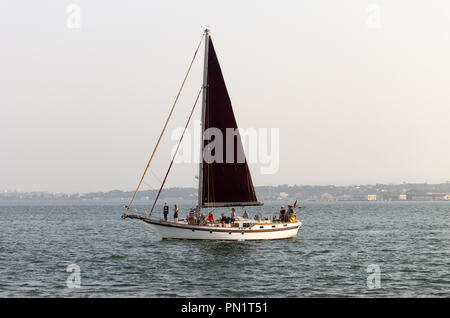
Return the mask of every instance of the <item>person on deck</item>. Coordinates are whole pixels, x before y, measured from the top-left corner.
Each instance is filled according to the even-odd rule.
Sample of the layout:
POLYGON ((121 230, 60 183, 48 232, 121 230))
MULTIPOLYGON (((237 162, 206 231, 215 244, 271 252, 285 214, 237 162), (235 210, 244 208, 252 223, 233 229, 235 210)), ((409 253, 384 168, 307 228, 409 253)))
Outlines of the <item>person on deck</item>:
POLYGON ((164 218, 165 221, 167 221, 167 217, 169 212, 169 208, 167 202, 165 202, 163 210, 164 218))
POLYGON ((286 211, 284 206, 285 205, 281 206, 280 215, 280 220, 281 222, 285 222, 286 220, 286 211))
POLYGON ((295 211, 294 210, 292 206, 293 205, 288 205, 288 221, 291 221, 291 218, 295 211))
POLYGON ((198 205, 193 209, 194 211, 194 216, 197 221, 199 218, 199 212, 198 205))
POLYGON ((197 222, 198 224, 202 224, 206 222, 206 220, 202 212, 200 211, 198 212, 197 213, 197 222))
POLYGON ((212 223, 210 224, 214 223, 214 217, 212 213, 209 213, 208 218, 206 220, 207 223, 212 223))
POLYGON ((174 208, 174 222, 176 223, 178 222, 179 210, 177 205, 175 203, 174 208))
POLYGON ((245 210, 243 215, 243 219, 244 218, 248 219, 249 218, 249 214, 248 214, 247 210, 245 210))
POLYGON ((221 214, 221 218, 220 222, 223 224, 225 224, 226 218, 225 214, 223 213, 221 214))
POLYGON ((189 213, 188 220, 188 224, 194 224, 196 223, 196 219, 195 215, 194 210, 195 209, 191 208, 189 213))
POLYGON ((236 212, 235 208, 232 208, 231 217, 231 223, 234 223, 236 218, 236 212))

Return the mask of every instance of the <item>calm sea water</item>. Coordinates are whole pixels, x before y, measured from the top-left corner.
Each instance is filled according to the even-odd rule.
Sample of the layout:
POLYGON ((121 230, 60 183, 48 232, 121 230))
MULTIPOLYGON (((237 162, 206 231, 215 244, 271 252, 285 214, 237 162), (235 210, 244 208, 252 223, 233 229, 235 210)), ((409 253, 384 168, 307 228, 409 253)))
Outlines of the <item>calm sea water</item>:
MULTIPOLYGON (((450 203, 442 202, 354 203, 307 203, 300 216, 305 224, 295 239, 280 241, 246 242, 163 241, 141 221, 120 219, 122 212, 120 203, 76 203, 63 205, 59 203, 3 203, 0 207, 0 297, 264 297, 450 297, 450 203), (69 275, 67 268, 71 263, 80 266, 81 289, 69 289, 65 283, 69 275), (367 280, 372 282, 373 272, 366 272, 370 264, 380 269, 380 288, 368 289, 367 280)), ((265 210, 278 209, 278 204, 266 204, 265 210)))

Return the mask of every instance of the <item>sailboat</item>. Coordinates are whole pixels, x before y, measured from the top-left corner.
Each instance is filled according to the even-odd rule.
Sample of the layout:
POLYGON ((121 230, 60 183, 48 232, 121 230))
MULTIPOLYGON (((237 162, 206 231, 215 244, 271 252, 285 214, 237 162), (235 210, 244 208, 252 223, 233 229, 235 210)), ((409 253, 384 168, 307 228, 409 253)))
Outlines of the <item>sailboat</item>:
MULTIPOLYGON (((251 176, 246 159, 241 160, 210 160, 211 153, 204 151, 210 142, 204 138, 204 132, 211 128, 220 130, 225 137, 227 128, 238 129, 232 106, 209 30, 207 27, 198 46, 171 111, 158 141, 138 186, 129 205, 124 207, 125 211, 123 218, 137 219, 146 223, 164 239, 221 240, 241 241, 248 240, 265 240, 286 239, 295 237, 302 225, 295 211, 278 218, 277 216, 264 217, 258 213, 254 218, 244 217, 236 217, 230 222, 216 222, 204 217, 211 214, 207 209, 223 209, 227 207, 262 206, 256 196, 251 176), (151 216, 173 162, 172 161, 150 212, 140 212, 136 209, 130 209, 132 204, 147 172, 185 82, 203 39, 205 44, 203 83, 185 128, 186 130, 198 99, 202 92, 202 107, 201 114, 202 136, 200 154, 198 192, 198 209, 194 218, 169 221, 151 216)), ((238 142, 235 146, 233 155, 236 159, 237 152, 244 153, 242 143, 238 142)), ((224 146, 223 155, 225 159, 227 150, 224 146)), ((184 135, 180 139, 179 146, 184 135)))

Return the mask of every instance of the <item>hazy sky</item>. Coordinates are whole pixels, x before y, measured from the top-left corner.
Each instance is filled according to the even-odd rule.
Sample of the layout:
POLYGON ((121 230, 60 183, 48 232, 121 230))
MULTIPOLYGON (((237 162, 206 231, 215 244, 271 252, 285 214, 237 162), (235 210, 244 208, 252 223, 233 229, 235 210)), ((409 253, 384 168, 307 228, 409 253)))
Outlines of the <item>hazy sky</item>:
MULTIPOLYGON (((351 184, 421 182, 444 182, 450 179, 450 6, 449 0, 421 1, 401 0, 379 1, 350 0, 346 1, 97 1, 42 1, 1 0, 0 8, 0 187, 22 191, 50 191, 79 192, 133 189, 137 184, 156 141, 202 32, 201 25, 209 25, 239 125, 239 127, 280 128, 280 168, 277 174, 261 175, 257 166, 250 165, 255 185, 300 184, 351 184), (81 28, 67 28, 68 7, 72 2, 80 6, 81 28)), ((175 142, 170 139, 171 130, 184 124, 201 83, 203 47, 143 189, 156 188, 165 174, 171 149, 175 142)), ((166 186, 196 186, 197 165, 177 164, 173 169, 166 186)))

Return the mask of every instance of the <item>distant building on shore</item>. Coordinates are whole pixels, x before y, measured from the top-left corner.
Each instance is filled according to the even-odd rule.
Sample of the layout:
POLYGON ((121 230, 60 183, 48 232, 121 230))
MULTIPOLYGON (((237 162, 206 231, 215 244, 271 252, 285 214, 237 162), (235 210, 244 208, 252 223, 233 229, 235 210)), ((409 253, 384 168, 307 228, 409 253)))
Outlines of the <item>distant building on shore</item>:
POLYGON ((444 192, 434 192, 428 191, 430 192, 420 191, 408 191, 407 194, 407 200, 414 201, 435 201, 450 200, 450 193, 444 192))

